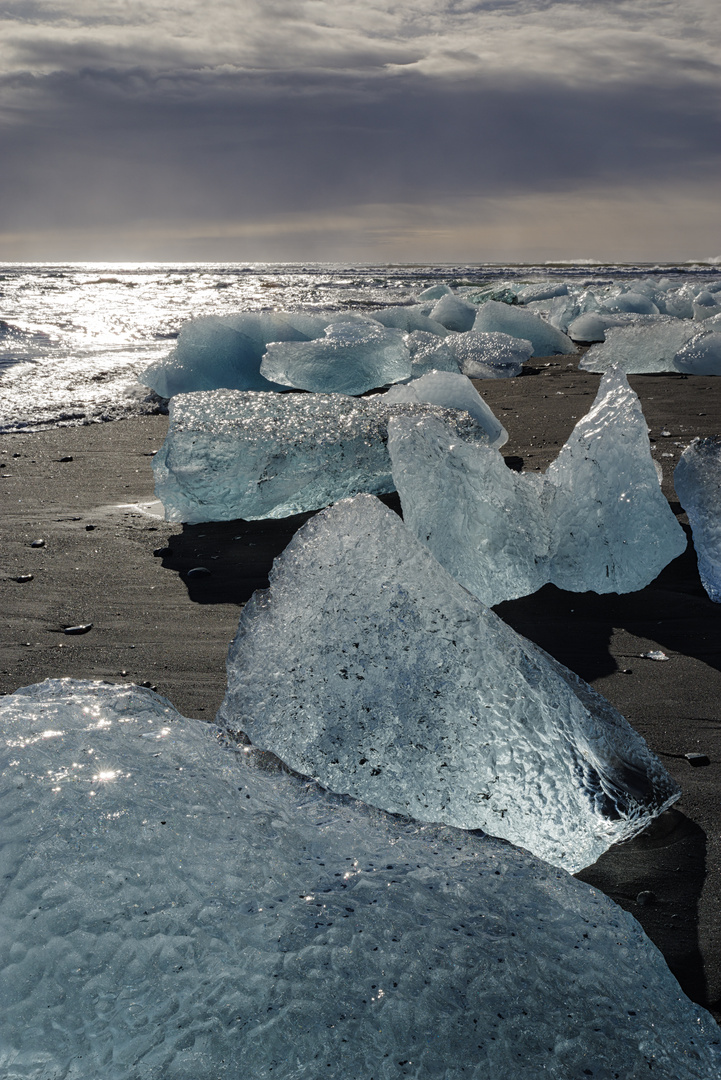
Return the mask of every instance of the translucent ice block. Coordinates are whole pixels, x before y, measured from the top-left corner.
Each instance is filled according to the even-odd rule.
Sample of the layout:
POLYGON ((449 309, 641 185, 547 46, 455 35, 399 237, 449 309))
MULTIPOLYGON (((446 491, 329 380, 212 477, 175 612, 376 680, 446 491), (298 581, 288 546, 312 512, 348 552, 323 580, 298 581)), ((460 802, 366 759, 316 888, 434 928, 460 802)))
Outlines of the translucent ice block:
POLYGON ((408 383, 390 388, 384 396, 385 403, 411 402, 430 403, 448 409, 456 409, 466 411, 487 434, 490 447, 499 448, 508 441, 508 433, 467 377, 459 373, 433 371, 408 383))
POLYGON ((330 789, 416 819, 482 829, 524 847, 553 863, 574 871, 592 862, 615 841, 634 834, 680 795, 676 786, 621 715, 581 680, 514 631, 458 584, 390 510, 370 495, 343 501, 306 523, 274 564, 269 591, 257 592, 244 609, 228 658, 228 690, 218 718, 230 728, 245 731, 253 743, 272 751, 294 769, 315 778, 330 789))
POLYGON ((260 366, 260 372, 268 380, 285 385, 315 392, 360 395, 372 389, 408 379, 411 374, 411 361, 402 330, 387 328, 373 322, 331 323, 326 329, 324 337, 308 342, 282 342, 269 344, 260 366))
POLYGON ((278 518, 321 507, 358 491, 387 492, 394 490, 387 448, 387 422, 391 415, 444 415, 459 437, 486 442, 489 436, 467 415, 428 404, 391 404, 381 394, 359 399, 343 395, 261 393, 222 391, 180 395, 171 401, 168 434, 153 461, 157 497, 163 501, 167 520, 189 522, 218 520, 278 518))
POLYGON ((516 338, 528 340, 532 343, 534 356, 542 356, 556 354, 571 354, 576 352, 576 347, 567 335, 556 329, 539 316, 523 308, 491 300, 483 304, 479 309, 473 327, 474 331, 499 332, 516 338))
POLYGON ((701 333, 687 341, 685 345, 677 352, 674 358, 674 367, 683 373, 701 375, 721 375, 721 332, 714 331, 707 333, 701 333))
POLYGON ((138 688, 58 679, 18 691, 0 701, 0 833, 2 848, 0 977, 4 990, 0 1022, 0 1072, 25 1080, 231 1080, 267 1077, 396 1080, 405 1071, 422 1080, 452 1075, 518 1080, 519 1061, 529 1076, 580 1077, 589 1060, 599 1075, 641 1078, 650 1058, 660 1080, 701 1080, 718 1074, 717 1028, 706 1012, 688 1001, 636 921, 601 893, 503 842, 451 829, 408 823, 262 766, 264 757, 227 744, 213 725, 181 717, 164 698, 138 688))
POLYGON ((674 485, 679 499, 689 518, 701 581, 710 598, 715 602, 721 603, 721 436, 697 438, 684 450, 674 473, 674 485))
POLYGON ((698 324, 666 316, 658 316, 648 321, 607 328, 604 343, 592 346, 579 363, 579 368, 589 371, 603 372, 615 367, 627 374, 660 372, 677 370, 674 365, 674 357, 684 344, 698 333, 698 324))
POLYGON ((465 446, 437 420, 393 421, 389 426, 389 451, 407 525, 461 583, 489 605, 531 593, 549 581, 566 590, 627 593, 644 587, 686 547, 686 539, 659 486, 640 403, 621 372, 604 375, 591 411, 579 421, 545 476, 518 474, 507 468, 500 454, 490 448, 465 446))
POLYGON ((430 317, 434 320, 441 323, 450 330, 458 332, 469 331, 473 326, 476 315, 476 310, 475 306, 466 302, 453 294, 448 293, 442 296, 435 304, 431 310, 430 317))
POLYGON ((488 378, 505 378, 514 377, 520 374, 523 365, 533 353, 533 347, 530 341, 511 336, 504 333, 472 330, 467 332, 454 334, 447 342, 454 355, 463 374, 471 378, 483 379, 488 378))

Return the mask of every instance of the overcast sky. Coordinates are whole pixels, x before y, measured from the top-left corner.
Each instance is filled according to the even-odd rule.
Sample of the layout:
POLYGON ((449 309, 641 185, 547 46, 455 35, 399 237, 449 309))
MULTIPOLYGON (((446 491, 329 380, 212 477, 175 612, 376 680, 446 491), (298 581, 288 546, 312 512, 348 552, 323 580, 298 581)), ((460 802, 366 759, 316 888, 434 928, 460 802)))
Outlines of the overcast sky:
POLYGON ((0 259, 145 259, 451 261, 577 259, 678 260, 721 256, 721 120, 721 23, 717 0, 331 0, 4 0, 0 14, 0 259))

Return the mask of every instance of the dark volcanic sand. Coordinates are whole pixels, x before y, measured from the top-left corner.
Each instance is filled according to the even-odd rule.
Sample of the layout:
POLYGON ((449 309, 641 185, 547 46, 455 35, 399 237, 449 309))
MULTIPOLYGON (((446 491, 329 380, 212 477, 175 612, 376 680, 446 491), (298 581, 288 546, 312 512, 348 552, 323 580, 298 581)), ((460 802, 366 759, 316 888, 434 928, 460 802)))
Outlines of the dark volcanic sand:
MULTIPOLYGON (((154 499, 150 456, 164 438, 168 420, 158 417, 0 438, 0 490, 4 506, 0 527, 3 556, 0 690, 6 693, 48 677, 70 676, 152 684, 185 715, 212 720, 224 693, 226 651, 237 625, 239 609, 255 589, 266 585, 270 564, 308 515, 279 521, 168 525, 126 505, 154 499), (92 622, 94 628, 82 636, 65 636, 62 627, 92 622), (193 566, 207 566, 211 576, 185 577, 193 566), (47 540, 43 549, 29 546, 36 537, 47 540), (32 573, 32 581, 13 580, 32 573)), ((690 997, 721 1017, 721 607, 709 601, 699 581, 691 546, 644 591, 621 596, 565 593, 549 585, 533 596, 498 606, 501 617, 588 680, 628 717, 683 788, 683 798, 637 839, 614 849, 578 877, 602 889, 639 919, 690 997), (690 751, 707 754, 711 765, 693 768, 683 756, 690 751), (651 648, 665 651, 668 663, 639 658, 651 648), (648 889, 656 902, 645 907, 635 898, 648 889)), ((512 467, 545 468, 594 399, 600 376, 577 371, 576 357, 534 361, 522 378, 475 383, 511 434, 503 452, 512 467)), ((671 477, 682 448, 695 436, 721 432, 721 379, 659 375, 631 377, 651 429, 652 451, 664 470, 663 490, 688 533, 687 520, 676 499, 671 477)))

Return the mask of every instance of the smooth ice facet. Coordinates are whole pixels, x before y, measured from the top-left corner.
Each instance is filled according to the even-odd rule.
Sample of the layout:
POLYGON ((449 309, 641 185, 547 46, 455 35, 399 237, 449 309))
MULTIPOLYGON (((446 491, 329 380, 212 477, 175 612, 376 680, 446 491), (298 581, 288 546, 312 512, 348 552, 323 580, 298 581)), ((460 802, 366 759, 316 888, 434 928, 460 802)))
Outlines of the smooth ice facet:
POLYGON ((721 436, 697 438, 684 450, 674 473, 674 485, 679 499, 688 516, 692 531, 694 547, 696 551, 700 578, 707 593, 714 602, 721 603, 721 436))
POLYGON ((557 354, 571 354, 577 352, 576 347, 568 336, 552 326, 540 317, 523 308, 491 300, 483 304, 479 309, 473 327, 474 331, 498 332, 532 342, 533 356, 541 356, 557 354))
POLYGON ((653 301, 646 295, 639 291, 630 291, 616 294, 606 299, 605 305, 609 311, 641 314, 646 315, 657 315, 660 311, 653 301))
POLYGON ((598 1076, 645 1079, 650 1058, 658 1080, 705 1080, 718 1074, 717 1028, 707 1013, 687 1000, 637 921, 596 890, 499 841, 442 827, 418 826, 331 794, 263 765, 263 756, 225 744, 214 726, 181 717, 163 698, 138 688, 58 679, 18 691, 0 703, 0 834, 2 838, 0 1070, 3 1076, 31 1080, 233 1080, 265 1077, 397 1080, 406 1061, 416 1080, 455 1075, 484 1080, 581 1076, 589 1060, 598 1076))
POLYGON ((674 367, 683 373, 699 375, 721 375, 721 332, 700 333, 692 338, 674 356, 674 367))
POLYGON ((190 523, 215 520, 278 518, 315 509, 362 490, 378 493, 394 491, 387 448, 387 425, 390 415, 443 415, 460 437, 487 442, 488 435, 466 415, 425 404, 390 404, 382 394, 360 399, 343 395, 258 393, 231 391, 179 395, 170 402, 168 435, 152 462, 157 496, 164 503, 166 520, 190 523))
POLYGON ((508 441, 508 433, 467 377, 463 375, 446 372, 433 371, 408 383, 393 387, 383 396, 386 403, 410 402, 429 403, 443 407, 466 411, 487 434, 490 447, 499 448, 508 441))
POLYGON ((441 338, 445 338, 449 332, 441 323, 424 315, 419 306, 394 306, 373 311, 373 319, 387 328, 396 328, 408 333, 416 331, 431 333, 441 338))
POLYGON ((674 357, 686 342, 698 334, 698 324, 665 316, 658 316, 648 322, 636 323, 620 327, 609 327, 606 331, 605 342, 592 346, 579 363, 579 369, 597 372, 607 372, 614 366, 627 374, 648 373, 677 370, 674 365, 674 357))
POLYGON ((307 522, 274 565, 269 590, 256 593, 244 610, 228 658, 228 691, 218 716, 231 730, 244 730, 255 745, 271 750, 295 770, 315 778, 330 789, 416 819, 484 829, 572 871, 591 863, 615 841, 634 834, 680 794, 674 783, 620 714, 581 680, 517 634, 459 584, 409 532, 398 517, 370 495, 341 502, 307 522))
POLYGON ((533 592, 548 582, 572 591, 627 592, 643 588, 686 547, 685 536, 661 491, 640 403, 622 373, 614 372, 603 377, 591 412, 581 419, 545 476, 518 474, 506 467, 501 455, 489 448, 465 446, 439 422, 397 420, 389 424, 389 448, 396 487, 401 497, 406 524, 453 576, 489 606, 533 592))
POLYGON ((402 330, 385 328, 379 324, 369 322, 333 323, 325 329, 325 337, 309 342, 292 342, 270 343, 260 366, 261 374, 267 379, 284 385, 315 392, 360 395, 372 389, 408 379, 411 374, 411 361, 402 330))
POLYGON ((476 310, 475 306, 464 301, 452 294, 444 294, 436 303, 430 311, 430 318, 442 324, 449 330, 459 332, 464 332, 472 329, 476 315, 476 310))

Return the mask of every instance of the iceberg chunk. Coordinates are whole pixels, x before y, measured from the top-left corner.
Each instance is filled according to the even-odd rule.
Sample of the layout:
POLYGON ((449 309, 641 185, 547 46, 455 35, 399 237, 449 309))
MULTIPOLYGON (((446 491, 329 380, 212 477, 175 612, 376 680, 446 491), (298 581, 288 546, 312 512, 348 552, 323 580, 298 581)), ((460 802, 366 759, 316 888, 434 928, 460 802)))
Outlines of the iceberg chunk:
POLYGON ((605 303, 606 308, 612 312, 618 312, 633 313, 645 315, 659 315, 659 309, 653 301, 640 290, 618 293, 606 298, 605 303))
POLYGON ((678 788, 623 717, 580 679, 522 637, 459 585, 409 532, 398 517, 371 496, 362 495, 335 505, 303 525, 274 565, 269 590, 256 592, 244 609, 228 658, 228 690, 217 718, 231 730, 242 729, 256 745, 272 751, 296 771, 313 777, 332 790, 416 819, 482 829, 528 849, 553 864, 575 871, 597 859, 614 842, 635 833, 680 796, 678 788))
POLYGON ((674 358, 674 367, 680 371, 688 374, 705 375, 721 375, 721 332, 700 333, 690 339, 676 354, 674 358))
POLYGON ((383 394, 358 399, 342 395, 279 394, 230 391, 216 391, 178 396, 170 402, 168 437, 152 461, 157 496, 164 503, 166 520, 190 523, 217 520, 279 518, 318 508, 358 491, 382 493, 394 491, 387 448, 387 423, 390 415, 443 415, 460 437, 487 442, 488 436, 468 415, 426 404, 388 404, 383 394))
POLYGON ((541 301, 559 297, 567 297, 569 293, 568 285, 564 283, 545 282, 526 286, 518 290, 517 297, 518 301, 523 304, 528 304, 532 302, 541 301))
POLYGON ((489 300, 480 307, 473 326, 474 331, 498 332, 532 342, 534 356, 542 356, 556 354, 571 354, 577 352, 576 347, 569 337, 533 313, 520 307, 489 300))
POLYGON ((439 422, 396 419, 389 424, 389 451, 406 524, 456 579, 489 606, 527 594, 550 582, 571 591, 626 592, 641 589, 687 546, 684 535, 659 487, 640 402, 620 372, 604 376, 591 411, 581 419, 545 476, 518 474, 507 468, 500 453, 489 448, 465 446, 439 422))
POLYGON ((686 342, 698 334, 698 325, 666 316, 658 316, 651 321, 607 328, 605 341, 590 348, 579 363, 579 369, 604 373, 614 367, 628 374, 648 373, 677 370, 674 364, 674 357, 686 342))
POLYGON ((684 451, 674 472, 674 485, 679 499, 689 518, 701 581, 709 597, 716 603, 721 603, 721 435, 704 438, 696 438, 684 451))
POLYGON ((0 814, 2 853, 0 978, 7 990, 0 1015, 0 1069, 3 1075, 45 1080, 50 1076, 190 1080, 317 1077, 390 1079, 409 1058, 416 1080, 436 1080, 450 1071, 471 1077, 491 1054, 494 1080, 517 1080, 519 1059, 535 1074, 580 1076, 588 1059, 605 1075, 640 1076, 650 1057, 661 1080, 696 1080, 718 1074, 718 1030, 707 1013, 686 998, 636 921, 600 892, 502 842, 450 829, 404 822, 262 766, 262 756, 227 744, 215 726, 182 717, 165 699, 140 688, 58 679, 18 691, 0 702, 0 814))
POLYGON ((476 315, 476 310, 475 306, 464 301, 452 294, 444 294, 436 303, 430 311, 430 318, 439 322, 448 329, 453 331, 462 332, 470 330, 473 326, 476 315))
POLYGON ((373 319, 387 328, 396 328, 408 333, 418 331, 433 334, 441 338, 445 338, 449 332, 444 325, 437 321, 429 318, 421 311, 421 306, 394 306, 377 310, 373 314, 373 319))
POLYGON ((421 291, 417 296, 418 300, 423 302, 440 299, 446 295, 452 294, 452 289, 445 284, 439 282, 421 291))
POLYGON ((445 371, 459 374, 460 368, 451 345, 452 337, 441 340, 433 333, 421 331, 413 331, 408 334, 406 341, 411 357, 412 378, 418 378, 434 370, 445 371))
POLYGON ((327 317, 297 313, 272 312, 268 313, 245 313, 227 317, 209 316, 192 320, 182 325, 176 347, 168 357, 152 364, 138 377, 140 382, 167 398, 180 393, 227 388, 245 390, 263 390, 280 389, 260 374, 260 365, 268 341, 307 341, 321 335, 328 322, 327 317))
POLYGON ((260 367, 261 374, 269 380, 283 385, 316 392, 360 395, 372 389, 408 379, 411 374, 411 361, 402 330, 385 328, 379 324, 369 322, 333 323, 326 328, 324 338, 307 342, 274 342, 269 344, 260 367))
POLYGON ((445 408, 466 411, 487 434, 490 446, 496 448, 503 446, 508 440, 508 433, 470 381, 465 375, 446 372, 433 371, 408 383, 393 387, 383 396, 386 404, 403 402, 430 403, 445 408))
POLYGON ((533 347, 530 341, 511 336, 505 333, 472 331, 453 335, 447 342, 463 374, 469 377, 478 379, 515 377, 521 372, 523 364, 529 359, 533 351, 533 347))

